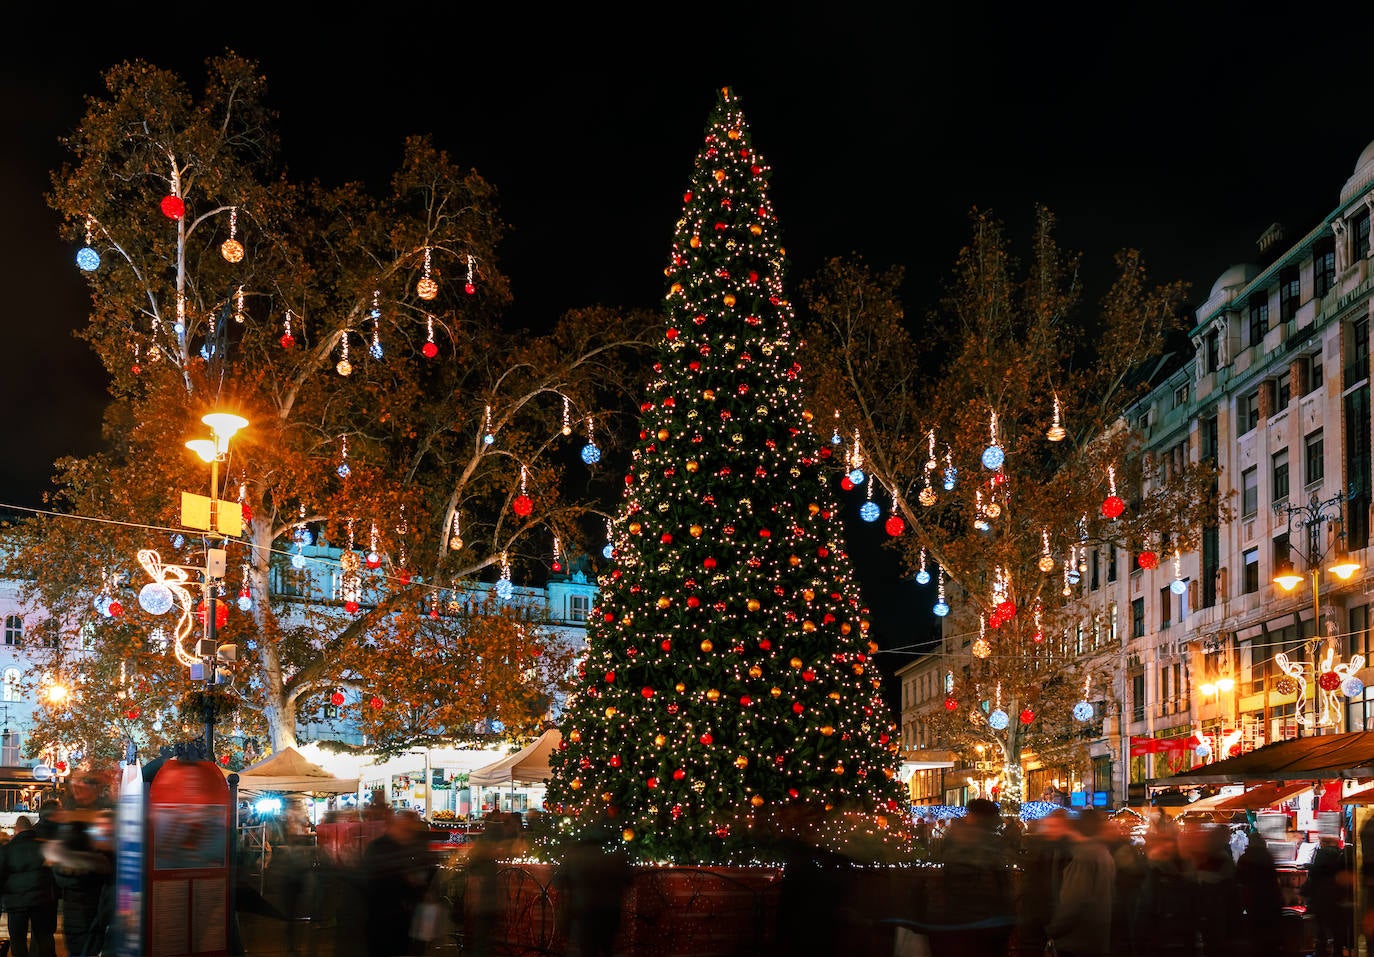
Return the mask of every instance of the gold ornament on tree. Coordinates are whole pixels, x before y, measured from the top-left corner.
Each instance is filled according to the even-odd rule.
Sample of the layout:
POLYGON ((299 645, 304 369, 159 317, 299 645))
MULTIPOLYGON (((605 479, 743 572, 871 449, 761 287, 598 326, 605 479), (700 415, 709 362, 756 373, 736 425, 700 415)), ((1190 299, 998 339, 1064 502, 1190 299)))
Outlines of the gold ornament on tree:
POLYGON ((419 298, 426 301, 433 301, 438 295, 438 284, 432 277, 431 252, 430 247, 426 246, 423 253, 423 275, 417 283, 416 292, 419 298))
POLYGON ((244 257, 244 247, 236 238, 237 212, 237 206, 230 209, 230 237, 221 244, 220 250, 224 259, 233 265, 241 262, 244 257))
POLYGON ((1042 530, 1042 553, 1038 561, 1038 567, 1041 572, 1046 573, 1050 573, 1055 570, 1057 563, 1050 551, 1049 535, 1047 530, 1042 530))
POLYGON ((1062 424, 1060 403, 1056 393, 1053 397, 1053 415, 1052 422, 1046 433, 1048 440, 1052 442, 1058 442, 1066 438, 1067 433, 1062 424))

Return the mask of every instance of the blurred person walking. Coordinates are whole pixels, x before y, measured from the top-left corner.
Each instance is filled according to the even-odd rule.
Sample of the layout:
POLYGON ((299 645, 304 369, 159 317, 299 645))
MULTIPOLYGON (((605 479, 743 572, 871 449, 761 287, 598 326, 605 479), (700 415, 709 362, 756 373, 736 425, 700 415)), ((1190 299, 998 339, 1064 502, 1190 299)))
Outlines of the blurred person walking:
POLYGON ((1207 826, 1200 828, 1187 828, 1182 832, 1181 845, 1190 860, 1196 898, 1196 915, 1203 951, 1207 957, 1222 957, 1231 953, 1239 928, 1240 895, 1234 862, 1231 855, 1229 829, 1217 826, 1207 826))
POLYGON ((928 902, 927 924, 931 927, 928 933, 933 957, 1005 957, 1014 922, 1011 869, 1005 842, 996 832, 1000 821, 997 804, 984 799, 974 799, 968 802, 966 816, 951 823, 942 842, 940 851, 941 875, 928 902))
POLYGON ((3 891, 3 904, 7 915, 13 957, 54 957, 57 920, 57 890, 52 871, 47 865, 42 852, 41 843, 29 817, 22 815, 16 819, 13 838, 0 850, 0 887, 3 891))
POLYGON ((560 931, 568 941, 567 957, 611 957, 617 933, 621 924, 623 899, 632 881, 632 874, 628 858, 620 846, 617 834, 609 821, 603 821, 586 830, 579 838, 564 849, 563 859, 554 876, 554 886, 558 894, 558 922, 560 931))
POLYGON ((1155 830, 1147 834, 1145 841, 1145 869, 1133 923, 1132 952, 1141 957, 1181 957, 1194 954, 1197 926, 1192 880, 1187 864, 1180 853, 1176 838, 1170 830, 1155 830))
POLYGON ((1046 928, 1046 935, 1053 943, 1059 957, 1106 957, 1110 952, 1115 866, 1110 852, 1100 839, 1105 819, 1099 811, 1089 809, 1081 812, 1068 833, 1072 844, 1070 859, 1065 867, 1053 918, 1046 928))
POLYGON ((436 869, 428 851, 427 830, 414 812, 401 810, 391 818, 384 833, 369 844, 364 852, 363 869, 366 876, 368 957, 403 957, 424 953, 425 944, 411 936, 417 908, 424 899, 436 869))
POLYGON ((1350 919, 1346 911, 1348 879, 1346 875, 1346 861, 1335 837, 1324 835, 1308 866, 1308 876, 1303 886, 1302 891, 1314 920, 1315 944, 1314 957, 1325 957, 1328 953, 1339 957, 1343 954, 1347 937, 1346 929, 1350 919))
POLYGON ((1022 873, 1017 904, 1017 953, 1026 957, 1041 957, 1046 941, 1044 930, 1053 916, 1064 868, 1070 859, 1072 846, 1067 832, 1070 826, 1067 810, 1058 809, 1031 824, 1020 862, 1022 873))
POLYGON ((1254 957, 1278 957, 1281 936, 1282 898, 1274 857, 1258 832, 1252 830, 1248 836, 1248 843, 1236 864, 1236 877, 1240 895, 1241 916, 1238 952, 1254 957))
POLYGON ((476 957, 487 957, 491 954, 497 930, 505 910, 499 879, 499 861, 510 855, 515 831, 507 822, 504 812, 494 811, 486 816, 483 829, 474 840, 468 858, 469 893, 464 898, 471 903, 465 909, 465 948, 476 957))

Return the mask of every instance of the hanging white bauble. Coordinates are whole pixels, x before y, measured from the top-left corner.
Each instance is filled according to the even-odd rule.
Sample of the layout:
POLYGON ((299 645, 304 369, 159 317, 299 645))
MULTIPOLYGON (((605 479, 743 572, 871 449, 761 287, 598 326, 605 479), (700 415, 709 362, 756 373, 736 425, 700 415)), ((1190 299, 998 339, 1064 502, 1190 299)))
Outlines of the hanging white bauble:
POLYGON ((166 613, 172 606, 174 598, 171 588, 160 582, 149 582, 141 588, 138 598, 140 606, 148 613, 154 615, 161 615, 166 613))

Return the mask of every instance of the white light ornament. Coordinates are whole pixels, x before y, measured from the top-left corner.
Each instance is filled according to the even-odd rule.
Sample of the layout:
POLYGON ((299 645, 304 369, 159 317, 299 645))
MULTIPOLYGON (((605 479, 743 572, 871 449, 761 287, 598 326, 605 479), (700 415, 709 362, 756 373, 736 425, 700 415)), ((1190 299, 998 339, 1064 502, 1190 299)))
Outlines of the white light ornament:
POLYGON ((1095 711, 1094 707, 1087 699, 1089 695, 1090 688, 1091 676, 1085 677, 1084 692, 1084 699, 1074 705, 1072 712, 1073 718, 1077 721, 1082 722, 1086 722, 1092 719, 1095 711))
POLYGON ((850 470, 848 474, 849 480, 856 486, 863 484, 866 476, 862 469, 863 459, 860 442, 859 430, 855 429, 852 450, 850 456, 850 470))
POLYGON ((613 557, 614 551, 612 522, 608 519, 606 523, 606 536, 607 540, 602 550, 603 557, 609 560, 613 557))
POLYGON ((995 708, 988 716, 988 725, 994 730, 1000 731, 1006 729, 1009 723, 1009 715, 1002 709, 1000 696, 1002 683, 998 682, 996 687, 995 696, 995 708))
POLYGON ((94 221, 92 217, 87 217, 85 229, 85 245, 76 253, 76 262, 81 271, 92 272, 99 268, 101 258, 92 245, 92 236, 94 221))
POLYGON ((580 455, 583 462, 588 465, 593 465, 599 462, 601 458, 601 452, 595 443, 594 436, 594 419, 591 415, 587 417, 587 442, 581 450, 580 455))
POLYGON ((495 592, 502 601, 508 601, 513 595, 513 585, 510 577, 511 573, 506 553, 503 552, 501 560, 501 574, 495 586, 495 592))
POLYGON ((561 434, 565 437, 572 435, 572 429, 570 413, 570 400, 566 395, 563 399, 562 417, 561 434))
POLYGON ((1060 402, 1056 393, 1053 397, 1053 411, 1052 422, 1046 433, 1047 439, 1052 442, 1059 442, 1064 440, 1067 434, 1066 429, 1062 426, 1060 402))
POLYGON ((943 568, 937 570, 937 601, 933 608, 933 613, 939 617, 944 617, 948 615, 950 611, 950 607, 947 602, 945 594, 943 568))
POLYGON ((864 521, 870 523, 874 522, 879 518, 881 513, 878 505, 872 501, 872 495, 875 482, 868 482, 866 489, 866 500, 859 510, 860 518, 864 521))
POLYGON ((370 316, 373 322, 371 343, 369 349, 369 353, 373 359, 380 361, 383 357, 383 349, 380 339, 380 319, 382 315, 380 305, 380 290, 374 290, 370 316))
POLYGON ((1050 573, 1054 571, 1057 564, 1051 552, 1049 534, 1048 529, 1042 529, 1042 552, 1037 564, 1038 569, 1043 573, 1050 573))
POLYGON ((348 461, 348 451, 347 434, 340 435, 340 462, 336 469, 338 476, 342 479, 347 479, 351 474, 351 467, 348 461))
POLYGON ((1181 573, 1181 551, 1176 549, 1174 560, 1174 579, 1170 582, 1169 587, 1170 591, 1175 595, 1183 595, 1187 589, 1187 584, 1183 579, 1181 573))
POLYGON ((495 437, 492 424, 492 413, 491 406, 487 405, 485 409, 485 418, 484 431, 482 439, 483 444, 487 446, 493 445, 495 441, 495 437))
POLYGON ((945 466, 943 474, 943 486, 946 491, 950 491, 954 489, 958 478, 958 469, 952 464, 952 451, 947 447, 945 455, 945 466))
POLYGON ((1005 452, 998 443, 997 428, 997 417, 994 410, 990 414, 990 444, 984 450, 981 457, 981 461, 984 467, 990 470, 997 470, 1002 466, 1005 460, 1005 452))
POLYGON ((453 551, 458 551, 462 549, 464 544, 461 534, 461 516, 459 508, 455 507, 451 517, 450 528, 449 548, 453 551))
POLYGON ((182 612, 176 626, 173 650, 179 662, 188 667, 199 662, 198 658, 190 653, 185 646, 186 639, 193 632, 193 598, 186 586, 189 576, 186 569, 176 566, 163 566, 158 551, 144 548, 137 553, 138 561, 152 580, 139 591, 139 605, 150 614, 158 615, 165 614, 176 603, 181 604, 182 612))
POLYGON ((247 612, 251 610, 252 606, 252 596, 249 586, 250 574, 249 567, 246 563, 241 566, 241 587, 237 599, 237 606, 240 611, 247 612))

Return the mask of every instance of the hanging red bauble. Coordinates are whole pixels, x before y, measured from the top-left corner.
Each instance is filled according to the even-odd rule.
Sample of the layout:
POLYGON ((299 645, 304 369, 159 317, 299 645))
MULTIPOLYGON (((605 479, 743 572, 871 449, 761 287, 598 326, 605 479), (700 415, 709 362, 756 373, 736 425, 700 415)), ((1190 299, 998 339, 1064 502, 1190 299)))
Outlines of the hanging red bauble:
POLYGON ((370 569, 375 569, 381 566, 382 560, 380 554, 374 551, 370 551, 365 558, 365 564, 370 569))
POLYGON ((160 204, 160 208, 162 212, 168 219, 179 220, 183 218, 185 214, 185 205, 183 200, 179 196, 169 194, 162 199, 160 204))
POLYGON ((407 569, 403 569, 398 572, 398 579, 403 586, 410 584, 412 577, 412 573, 407 569))
POLYGON ((53 765, 54 769, 60 773, 65 773, 68 769, 68 764, 64 761, 58 761, 53 765))
POLYGON ((527 517, 532 513, 533 505, 532 499, 528 496, 523 494, 516 497, 512 504, 513 511, 517 516, 522 518, 527 517))
MULTIPOLYGON (((217 629, 222 628, 226 625, 229 614, 228 602, 217 600, 215 606, 215 625, 217 629)), ((203 629, 205 622, 205 603, 203 600, 196 606, 196 616, 203 629)))
POLYGON ((562 570, 562 564, 558 561, 554 561, 551 566, 551 571, 555 573, 560 573, 562 570))
POLYGON ((709 746, 713 743, 713 737, 709 732, 701 734, 699 741, 702 745, 709 746))
POLYGON ((1025 709, 1020 712, 1019 718, 1021 723, 1027 725, 1033 722, 1034 718, 1034 712, 1030 709, 1025 709))
POLYGON ((1335 691, 1340 687, 1341 679, 1337 672, 1329 671, 1321 674, 1318 679, 1319 686, 1322 690, 1329 691, 1335 691))
POLYGON ((906 526, 904 521, 900 516, 892 515, 886 520, 884 528, 889 536, 897 537, 903 534, 906 526))
POLYGON ((431 606, 428 616, 431 620, 438 620, 440 616, 437 606, 431 606))
POLYGON ((475 284, 468 282, 470 283, 465 283, 464 288, 465 293, 469 295, 474 295, 476 290, 475 284))
POLYGON ((222 766, 228 766, 230 762, 230 756, 226 754, 221 756, 218 760, 222 766))
POLYGON ((1103 516, 1109 519, 1116 519, 1124 512, 1125 506, 1125 502, 1121 497, 1114 495, 1110 495, 1102 502, 1101 511, 1103 516))
POLYGON ((1139 553, 1137 557, 1137 563, 1140 568, 1145 570, 1149 570, 1157 568, 1159 564, 1158 556, 1155 552, 1147 550, 1139 553))
POLYGON ((384 702, 379 696, 374 695, 370 698, 369 703, 370 707, 374 710, 381 710, 383 706, 384 702))
POLYGON ((109 616, 116 618, 121 617, 124 611, 121 603, 116 600, 113 600, 108 603, 107 609, 109 616))
POLYGON ((359 603, 353 600, 349 600, 344 603, 345 612, 349 614, 354 614, 358 612, 360 607, 359 603))
POLYGON ((252 522, 253 513, 251 507, 248 503, 240 503, 241 513, 241 519, 243 523, 248 524, 252 522))
POLYGON ((1004 621, 1007 621, 1014 617, 1017 611, 1016 605, 1010 600, 1005 600, 996 605, 996 612, 1001 616, 1004 621))
POLYGON ((433 342, 427 342, 423 344, 421 352, 425 358, 433 358, 437 356, 439 350, 437 345, 433 342))
POLYGON ((854 484, 847 474, 841 478, 840 485, 842 489, 847 492, 852 490, 854 488, 854 484))
POLYGON ((283 349, 289 349, 293 348, 296 342, 295 338, 290 334, 289 333, 281 335, 279 342, 283 349))
POLYGON ((952 696, 947 696, 944 701, 944 706, 947 711, 953 711, 957 709, 958 705, 957 699, 952 696))
POLYGON ((141 710, 137 707, 133 707, 125 711, 125 718, 131 721, 136 720, 141 716, 141 710))
POLYGON ((345 698, 344 694, 338 690, 332 693, 330 698, 331 704, 337 707, 343 705, 345 698))

